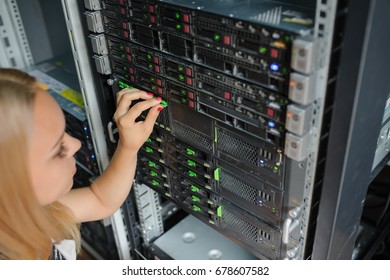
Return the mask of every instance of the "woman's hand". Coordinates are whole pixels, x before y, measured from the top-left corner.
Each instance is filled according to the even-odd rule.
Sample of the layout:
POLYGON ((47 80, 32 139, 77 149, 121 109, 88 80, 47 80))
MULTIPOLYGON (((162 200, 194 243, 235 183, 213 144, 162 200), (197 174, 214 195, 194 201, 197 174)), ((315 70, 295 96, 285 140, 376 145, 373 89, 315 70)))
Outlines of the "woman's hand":
POLYGON ((161 97, 153 98, 153 94, 133 88, 131 89, 123 89, 117 93, 117 109, 114 115, 114 119, 118 126, 121 150, 122 149, 137 152, 150 135, 159 113, 164 108, 160 105, 161 97), (150 109, 144 121, 140 121, 136 122, 136 120, 142 113, 144 111, 150 109), (144 100, 137 103, 129 109, 129 108, 133 101, 137 100, 142 99, 144 100))

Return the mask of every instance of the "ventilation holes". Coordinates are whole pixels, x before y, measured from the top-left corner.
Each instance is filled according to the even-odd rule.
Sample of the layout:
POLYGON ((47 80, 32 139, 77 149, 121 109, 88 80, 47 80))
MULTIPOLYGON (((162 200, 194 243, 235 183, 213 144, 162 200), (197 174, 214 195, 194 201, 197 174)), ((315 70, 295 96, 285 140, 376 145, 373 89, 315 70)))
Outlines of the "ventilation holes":
POLYGON ((247 163, 257 166, 258 164, 258 156, 257 158, 258 151, 257 147, 254 146, 235 137, 222 130, 218 129, 218 149, 224 152, 233 156, 238 159, 240 159, 247 163))
POLYGON ((175 122, 173 125, 173 129, 175 132, 176 136, 185 141, 198 147, 200 147, 207 150, 212 151, 212 140, 194 131, 179 123, 175 122))

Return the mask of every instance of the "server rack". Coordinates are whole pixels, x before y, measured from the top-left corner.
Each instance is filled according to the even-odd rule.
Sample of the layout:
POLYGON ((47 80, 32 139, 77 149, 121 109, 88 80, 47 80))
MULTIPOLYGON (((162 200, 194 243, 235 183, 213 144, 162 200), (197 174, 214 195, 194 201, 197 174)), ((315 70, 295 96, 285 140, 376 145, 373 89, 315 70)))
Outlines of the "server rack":
MULTIPOLYGON (((262 9, 251 2, 237 3, 235 8, 252 4, 261 12, 253 17, 260 25, 224 12, 215 15, 217 2, 159 1, 102 1, 86 1, 88 28, 91 32, 95 60, 99 72, 106 77, 116 93, 120 88, 137 86, 167 98, 169 113, 160 117, 155 131, 141 152, 138 178, 134 187, 138 211, 140 231, 144 246, 148 246, 164 231, 158 192, 166 199, 171 200, 215 229, 229 236, 260 258, 304 258, 314 178, 318 142, 324 104, 321 100, 325 95, 328 64, 330 60, 333 29, 337 6, 333 3, 322 3, 321 9, 312 7, 312 17, 288 18, 310 26, 296 29, 278 26, 278 17, 291 11, 264 1, 262 9), (286 115, 295 116, 289 120, 287 138, 274 128, 275 122, 284 123, 286 115), (274 26, 272 45, 268 41, 257 51, 256 42, 270 33, 264 26, 274 26), (248 109, 253 103, 249 92, 258 90, 263 97, 254 112, 248 109), (295 70, 291 79, 301 87, 290 86, 290 103, 283 95, 287 96, 286 77, 295 70), (252 167, 249 159, 267 169, 273 170, 274 175, 252 167), (259 124, 253 120, 260 117, 259 112, 270 119, 266 125, 259 124), (248 179, 243 181, 229 161, 238 166, 248 179), (270 75, 263 58, 282 62, 270 64, 270 75), (313 82, 319 90, 313 95, 307 94, 313 82), (244 146, 244 151, 230 149, 231 144, 244 146), (257 181, 260 177, 266 184, 259 187, 257 181), (283 94, 270 94, 267 87, 283 94), (290 66, 290 54, 297 53, 290 66), (269 141, 257 141, 253 134, 269 141), (163 130, 173 131, 173 138, 163 130), (262 64, 263 68, 253 67, 255 63, 262 64), (232 73, 241 77, 237 79, 231 78, 232 73), (311 145, 307 155, 304 147, 311 145), (239 186, 240 190, 234 190, 234 185, 239 186), (255 35, 246 35, 246 30, 255 35), (237 83, 244 89, 238 90, 237 83), (278 98, 279 104, 272 102, 278 98), (301 118, 305 121, 294 121, 301 118)), ((146 249, 139 246, 137 253, 146 249)))

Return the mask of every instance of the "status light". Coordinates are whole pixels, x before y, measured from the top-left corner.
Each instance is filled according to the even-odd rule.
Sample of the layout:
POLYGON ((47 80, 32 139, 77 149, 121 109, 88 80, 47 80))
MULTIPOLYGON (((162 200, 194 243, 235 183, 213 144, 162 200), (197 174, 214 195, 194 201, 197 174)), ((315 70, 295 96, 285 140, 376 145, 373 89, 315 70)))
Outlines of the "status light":
POLYGON ((271 121, 269 121, 268 124, 268 126, 273 127, 271 128, 275 127, 275 123, 271 121))
POLYGON ((279 70, 279 66, 277 64, 273 63, 272 65, 271 63, 270 69, 274 71, 278 71, 279 70))

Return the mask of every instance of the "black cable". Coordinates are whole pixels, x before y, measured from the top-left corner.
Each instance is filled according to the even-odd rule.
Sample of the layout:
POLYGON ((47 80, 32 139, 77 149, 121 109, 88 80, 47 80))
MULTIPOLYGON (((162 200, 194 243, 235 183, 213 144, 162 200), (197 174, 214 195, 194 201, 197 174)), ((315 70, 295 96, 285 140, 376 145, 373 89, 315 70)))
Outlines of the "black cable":
POLYGON ((390 191, 387 198, 386 204, 376 224, 377 228, 380 225, 389 207, 390 203, 390 191))

